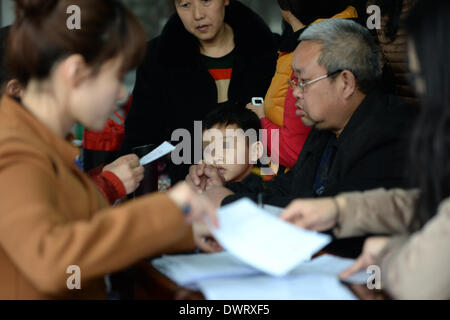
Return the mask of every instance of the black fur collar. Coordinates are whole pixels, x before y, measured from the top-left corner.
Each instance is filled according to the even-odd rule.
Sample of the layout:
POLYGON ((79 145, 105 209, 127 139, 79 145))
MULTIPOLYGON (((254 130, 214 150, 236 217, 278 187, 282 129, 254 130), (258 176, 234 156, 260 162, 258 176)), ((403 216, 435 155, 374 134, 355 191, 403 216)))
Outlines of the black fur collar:
MULTIPOLYGON (((272 33, 268 27, 260 17, 243 4, 236 0, 231 0, 229 5, 226 9, 225 21, 233 28, 236 46, 236 54, 246 60, 255 58, 255 56, 261 55, 262 51, 266 52, 272 50, 275 52, 275 46, 272 33)), ((191 64, 199 59, 199 48, 198 41, 194 36, 187 32, 177 14, 173 14, 165 26, 159 38, 160 44, 160 57, 162 64, 175 65, 182 65, 191 64)))

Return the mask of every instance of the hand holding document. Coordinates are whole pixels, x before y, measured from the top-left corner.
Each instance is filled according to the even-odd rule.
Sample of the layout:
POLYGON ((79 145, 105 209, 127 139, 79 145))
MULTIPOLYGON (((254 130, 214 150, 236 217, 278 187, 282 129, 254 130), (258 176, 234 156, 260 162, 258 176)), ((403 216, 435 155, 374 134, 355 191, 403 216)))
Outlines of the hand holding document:
POLYGON ((243 199, 219 209, 218 214, 220 228, 212 230, 214 237, 231 254, 253 267, 265 273, 275 276, 282 276, 286 274, 302 262, 309 260, 316 253, 331 241, 331 237, 327 235, 300 229, 275 217, 271 214, 258 207, 251 200, 243 199))
POLYGON ((140 159, 140 165, 143 166, 148 164, 172 152, 175 148, 173 145, 167 142, 164 142, 158 147, 144 156, 140 159))

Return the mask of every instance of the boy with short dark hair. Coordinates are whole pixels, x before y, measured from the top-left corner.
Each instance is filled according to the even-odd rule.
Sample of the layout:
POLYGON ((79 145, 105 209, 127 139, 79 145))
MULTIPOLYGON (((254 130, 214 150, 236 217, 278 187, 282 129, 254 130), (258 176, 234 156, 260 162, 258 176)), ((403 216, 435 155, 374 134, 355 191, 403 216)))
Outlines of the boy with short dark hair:
POLYGON ((264 147, 259 138, 260 136, 261 124, 258 118, 253 112, 242 107, 228 103, 220 105, 207 115, 203 123, 203 141, 204 159, 205 163, 215 166, 219 171, 225 182, 237 182, 246 179, 261 179, 258 175, 259 171, 257 164, 264 152, 264 147))

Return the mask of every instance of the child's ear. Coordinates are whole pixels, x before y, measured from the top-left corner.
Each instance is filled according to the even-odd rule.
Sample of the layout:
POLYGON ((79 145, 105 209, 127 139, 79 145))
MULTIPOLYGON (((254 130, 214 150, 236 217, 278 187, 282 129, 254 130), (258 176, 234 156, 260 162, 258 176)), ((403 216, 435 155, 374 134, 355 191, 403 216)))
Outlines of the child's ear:
POLYGON ((264 151, 264 147, 261 141, 257 141, 250 146, 249 151, 249 159, 251 163, 256 163, 263 155, 264 151))

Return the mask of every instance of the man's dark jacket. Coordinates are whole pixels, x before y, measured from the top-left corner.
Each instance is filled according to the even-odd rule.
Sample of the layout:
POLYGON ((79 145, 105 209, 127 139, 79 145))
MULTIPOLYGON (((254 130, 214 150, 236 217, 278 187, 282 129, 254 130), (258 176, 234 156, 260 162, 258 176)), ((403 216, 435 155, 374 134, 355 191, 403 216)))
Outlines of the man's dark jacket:
MULTIPOLYGON (((194 144, 194 121, 201 121, 217 104, 217 88, 214 80, 206 68, 202 63, 198 40, 186 31, 179 17, 175 14, 170 19, 159 36, 149 42, 146 56, 142 65, 138 68, 133 96, 133 102, 125 123, 126 138, 122 146, 120 154, 130 153, 133 147, 149 144, 159 144, 165 141, 170 141, 174 129, 183 128, 190 132, 194 144)), ((233 28, 235 44, 235 57, 229 89, 229 101, 241 104, 243 109, 252 97, 264 97, 275 71, 277 54, 274 38, 269 28, 259 16, 238 1, 231 1, 226 10, 225 21, 233 28)), ((189 166, 176 167, 173 180, 185 179, 189 166)), ((201 149, 201 131, 199 141, 201 149)))
MULTIPOLYGON (((337 141, 338 148, 329 173, 329 179, 326 188, 321 197, 333 196, 343 192, 368 190, 383 187, 388 188, 405 186, 405 164, 407 159, 408 145, 408 134, 414 119, 414 112, 412 107, 400 98, 375 91, 366 97, 357 109, 344 129, 337 141)), ((326 146, 333 133, 329 131, 320 131, 313 128, 304 146, 296 164, 288 173, 277 176, 274 180, 263 185, 253 179, 251 183, 230 183, 226 186, 236 193, 226 198, 221 204, 226 204, 243 197, 249 197, 255 200, 259 192, 263 192, 263 199, 264 203, 285 207, 295 198, 311 198, 316 197, 313 188, 316 173, 326 146)))

